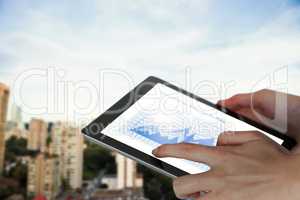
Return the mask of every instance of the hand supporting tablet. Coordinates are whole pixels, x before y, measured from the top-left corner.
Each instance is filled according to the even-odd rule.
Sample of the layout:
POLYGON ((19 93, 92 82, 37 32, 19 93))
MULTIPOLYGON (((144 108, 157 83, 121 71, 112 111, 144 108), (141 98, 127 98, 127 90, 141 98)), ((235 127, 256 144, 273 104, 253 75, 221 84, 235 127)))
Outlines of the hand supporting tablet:
POLYGON ((219 105, 215 105, 201 98, 164 81, 153 77, 149 77, 93 122, 83 130, 84 134, 90 139, 111 149, 116 150, 125 155, 134 159, 143 164, 169 176, 175 177, 187 174, 193 174, 205 172, 209 170, 209 166, 196 162, 188 161, 184 159, 170 158, 158 158, 152 155, 152 150, 163 144, 170 144, 185 143, 198 144, 208 146, 216 146, 219 134, 225 131, 232 130, 257 130, 269 135, 276 136, 282 140, 286 141, 291 147, 295 142, 285 135, 231 111, 223 108, 219 105))

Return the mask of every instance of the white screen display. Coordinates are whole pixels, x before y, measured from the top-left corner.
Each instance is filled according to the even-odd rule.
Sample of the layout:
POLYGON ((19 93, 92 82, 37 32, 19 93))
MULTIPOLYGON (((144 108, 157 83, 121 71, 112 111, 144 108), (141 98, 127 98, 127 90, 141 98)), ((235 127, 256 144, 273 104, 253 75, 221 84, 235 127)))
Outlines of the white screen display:
MULTIPOLYGON (((128 145, 153 157, 152 150, 163 144, 186 143, 190 143, 215 146, 217 142, 218 135, 225 131, 259 130, 257 128, 230 116, 207 105, 185 95, 162 84, 156 84, 153 88, 103 130, 102 133, 120 142, 128 145)), ((176 158, 158 158, 167 163, 191 174, 201 173, 210 170, 208 166, 203 164, 176 158)))

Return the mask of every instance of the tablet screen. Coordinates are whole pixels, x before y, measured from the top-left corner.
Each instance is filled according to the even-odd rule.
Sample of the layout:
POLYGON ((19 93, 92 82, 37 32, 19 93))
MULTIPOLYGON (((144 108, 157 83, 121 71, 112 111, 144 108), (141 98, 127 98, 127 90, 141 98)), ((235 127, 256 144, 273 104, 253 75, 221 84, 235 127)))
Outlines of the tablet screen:
MULTIPOLYGON (((147 93, 103 130, 102 131, 103 134, 128 145, 153 157, 152 150, 163 144, 188 143, 199 144, 211 146, 216 146, 218 135, 224 131, 247 130, 258 130, 257 128, 224 113, 162 84, 158 83, 147 93)), ((200 173, 209 170, 209 166, 191 161, 174 158, 158 158, 161 160, 177 168, 192 174, 200 173)))

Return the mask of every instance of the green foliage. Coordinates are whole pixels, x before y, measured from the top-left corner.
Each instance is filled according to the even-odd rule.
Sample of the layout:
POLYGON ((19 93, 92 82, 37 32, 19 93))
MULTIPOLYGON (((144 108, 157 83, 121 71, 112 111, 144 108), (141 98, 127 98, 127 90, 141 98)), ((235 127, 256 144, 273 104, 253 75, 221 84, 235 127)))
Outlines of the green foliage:
POLYGON ((116 165, 114 157, 112 156, 110 152, 98 145, 88 142, 87 147, 84 152, 84 172, 83 176, 84 180, 90 180, 94 178, 98 175, 101 170, 103 170, 108 174, 115 174, 116 172, 116 165))
POLYGON ((22 162, 17 162, 15 166, 9 171, 8 176, 9 178, 13 178, 13 179, 18 181, 20 185, 21 188, 26 188, 27 180, 27 165, 20 163, 22 162))
POLYGON ((47 147, 48 146, 52 143, 52 139, 51 136, 48 136, 46 142, 47 147))
MULTIPOLYGON (((6 148, 5 161, 10 164, 14 164, 10 171, 6 172, 5 172, 4 176, 15 180, 19 183, 19 188, 16 190, 12 188, 7 188, 4 192, 7 195, 11 195, 15 193, 23 194, 24 197, 26 195, 27 175, 27 165, 22 163, 20 162, 22 161, 18 161, 17 157, 27 155, 27 148, 26 150, 27 144, 27 140, 22 138, 19 139, 15 137, 12 137, 6 141, 6 148)), ((3 195, 3 190, 2 192, 2 196, 3 195)))
POLYGON ((19 139, 15 137, 12 137, 6 141, 6 153, 5 158, 9 163, 14 162, 16 161, 16 157, 18 156, 22 156, 27 154, 27 148, 26 150, 27 144, 27 140, 22 138, 19 139))
POLYGON ((14 188, 6 187, 0 187, 0 199, 5 199, 11 195, 17 192, 16 191, 14 188))
POLYGON ((31 200, 34 199, 35 195, 33 192, 31 192, 27 194, 27 200, 31 200))
POLYGON ((143 175, 144 179, 144 191, 145 197, 151 200, 177 200, 172 188, 172 180, 169 178, 165 176, 159 174, 139 164, 138 169, 143 175))
POLYGON ((71 188, 68 180, 64 178, 62 180, 62 187, 63 191, 69 191, 71 188))
POLYGON ((16 162, 16 165, 10 169, 10 171, 3 176, 5 177, 16 181, 19 183, 19 187, 17 188, 8 187, 3 189, 3 188, 0 187, 0 199, 6 199, 1 197, 6 196, 8 196, 7 197, 14 194, 21 194, 24 196, 26 196, 27 175, 27 165, 23 164, 20 162, 16 162))

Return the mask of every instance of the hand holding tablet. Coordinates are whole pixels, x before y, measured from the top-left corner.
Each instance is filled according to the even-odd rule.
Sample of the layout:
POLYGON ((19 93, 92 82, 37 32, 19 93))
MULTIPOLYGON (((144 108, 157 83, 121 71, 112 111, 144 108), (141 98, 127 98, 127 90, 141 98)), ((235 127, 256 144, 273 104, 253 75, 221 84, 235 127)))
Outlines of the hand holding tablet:
POLYGON ((152 151, 163 144, 173 144, 182 143, 199 144, 205 146, 216 146, 219 134, 225 131, 246 130, 254 130, 258 131, 281 138, 287 148, 292 147, 296 142, 287 136, 263 125, 220 106, 216 105, 160 79, 153 77, 149 77, 126 95, 109 109, 86 127, 83 130, 84 135, 91 140, 108 148, 119 152, 155 170, 171 177, 176 177, 189 174, 196 174, 206 172, 211 168, 207 164, 192 161, 178 158, 158 158, 152 155, 152 151))
POLYGON ((251 199, 264 200, 285 199, 288 193, 288 199, 299 199, 298 188, 299 190, 299 173, 298 167, 300 163, 300 158, 296 159, 296 155, 284 150, 284 148, 276 143, 266 136, 256 131, 242 131, 244 132, 224 133, 219 136, 218 146, 212 147, 190 144, 174 144, 163 145, 154 151, 155 155, 161 158, 166 157, 173 157, 207 163, 211 166, 211 170, 207 172, 203 173, 183 176, 175 179, 173 185, 177 197, 182 199, 211 200, 227 199, 234 200, 253 200, 251 199))

